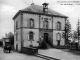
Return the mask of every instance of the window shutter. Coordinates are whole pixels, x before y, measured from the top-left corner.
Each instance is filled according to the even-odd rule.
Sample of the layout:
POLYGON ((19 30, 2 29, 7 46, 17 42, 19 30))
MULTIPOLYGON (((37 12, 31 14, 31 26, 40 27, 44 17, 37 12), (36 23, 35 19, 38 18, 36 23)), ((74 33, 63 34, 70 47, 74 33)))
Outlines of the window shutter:
POLYGON ((33 21, 33 26, 35 29, 35 21, 33 21))
POLYGON ((29 32, 27 35, 27 39, 29 40, 29 32))
POLYGON ((30 27, 30 21, 31 20, 27 19, 27 27, 30 27))

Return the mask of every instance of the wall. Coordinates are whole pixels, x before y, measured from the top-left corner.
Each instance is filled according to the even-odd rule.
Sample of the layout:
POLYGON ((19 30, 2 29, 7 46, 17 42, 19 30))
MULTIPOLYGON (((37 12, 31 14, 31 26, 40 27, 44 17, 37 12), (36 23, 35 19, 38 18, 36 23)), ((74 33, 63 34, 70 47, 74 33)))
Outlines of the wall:
POLYGON ((24 40, 23 44, 25 44, 22 46, 26 47, 30 46, 31 42, 29 40, 29 32, 32 31, 34 32, 34 41, 32 42, 33 46, 38 46, 37 40, 38 42, 39 38, 39 15, 31 14, 29 14, 23 13, 23 42, 24 40), (28 25, 29 22, 27 21, 31 18, 34 19, 34 28, 29 28, 28 25))
POLYGON ((65 44, 65 40, 66 39, 62 38, 62 33, 66 31, 64 31, 65 27, 65 19, 63 18, 57 17, 53 17, 53 30, 54 28, 53 33, 53 43, 55 47, 57 44, 56 34, 59 33, 61 34, 61 37, 60 46, 64 46, 65 44), (61 22, 61 30, 57 30, 56 28, 56 24, 58 21, 61 22))
MULTIPOLYGON (((16 44, 18 44, 18 50, 21 50, 21 29, 22 29, 23 36, 22 37, 23 37, 23 46, 26 47, 30 46, 31 42, 29 41, 29 32, 32 31, 34 32, 34 42, 32 42, 33 46, 38 46, 38 42, 37 41, 39 41, 39 29, 38 28, 39 28, 39 19, 40 19, 40 28, 43 28, 43 22, 45 17, 46 18, 47 17, 48 18, 48 22, 49 22, 49 29, 52 29, 52 25, 53 25, 53 43, 54 45, 57 45, 57 41, 56 41, 56 35, 58 32, 60 32, 62 36, 62 32, 65 32, 63 31, 65 27, 65 19, 64 18, 60 18, 60 17, 53 17, 53 22, 52 22, 52 17, 48 16, 41 15, 40 18, 39 18, 39 15, 35 15, 35 14, 27 14, 27 13, 23 13, 23 24, 22 25, 23 25, 23 28, 20 28, 21 27, 21 15, 18 16, 17 18, 14 20, 14 28, 16 26, 16 21, 18 21, 18 28, 20 28, 20 29, 17 30, 16 29, 14 34, 15 34, 15 38, 14 38, 15 40, 14 40, 14 46, 16 48, 16 44), (32 28, 30 29, 30 28, 28 28, 28 26, 27 26, 28 24, 27 25, 28 21, 30 18, 33 18, 34 19, 34 24, 35 24, 35 26, 34 29, 32 28), (56 30, 56 24, 58 21, 61 22, 61 24, 62 26, 60 31, 56 30), (18 33, 18 41, 16 41, 16 33, 18 33), (53 24, 52 23, 53 23, 53 24)), ((61 37, 61 42, 60 42, 60 45, 62 46, 62 45, 65 45, 65 40, 61 37)), ((52 35, 51 32, 50 35, 52 35)), ((52 38, 51 39, 52 39, 52 38)))
POLYGON ((63 46, 65 45, 65 40, 66 39, 62 38, 62 33, 65 31, 53 31, 53 43, 55 47, 57 45, 57 41, 56 34, 59 33, 61 34, 61 38, 60 45, 63 46))
POLYGON ((16 30, 16 22, 18 22, 18 28, 22 27, 21 26, 21 21, 20 23, 21 19, 21 16, 20 13, 14 21, 14 30, 16 30))
POLYGON ((27 24, 29 19, 32 18, 34 19, 34 22, 35 28, 39 28, 39 15, 32 14, 28 14, 24 13, 23 16, 23 27, 29 27, 27 25, 29 24, 27 24))
POLYGON ((18 45, 18 51, 21 51, 21 28, 20 30, 21 24, 21 15, 18 15, 16 19, 14 21, 14 48, 16 51, 16 45, 18 45), (18 22, 18 29, 16 31, 16 22, 18 22), (18 41, 16 41, 16 33, 18 33, 18 41))
POLYGON ((31 43, 29 40, 29 33, 30 31, 34 32, 34 41, 32 41, 32 45, 34 46, 38 46, 37 40, 38 42, 39 40, 39 30, 37 29, 25 29, 27 28, 23 29, 23 39, 24 43, 23 41, 24 46, 23 44, 24 47, 29 47, 31 43))
POLYGON ((41 15, 40 18, 40 28, 43 28, 43 22, 45 18, 48 18, 48 29, 52 29, 52 17, 50 16, 41 15))
POLYGON ((18 30, 14 33, 14 47, 16 51, 16 45, 18 45, 18 51, 21 51, 21 30, 20 29, 18 30), (18 36, 17 38, 18 40, 16 42, 16 34, 17 32, 18 36))
POLYGON ((61 30, 63 30, 65 29, 65 18, 55 17, 53 17, 53 29, 56 29, 56 24, 58 21, 61 22, 61 27, 62 25, 61 30))

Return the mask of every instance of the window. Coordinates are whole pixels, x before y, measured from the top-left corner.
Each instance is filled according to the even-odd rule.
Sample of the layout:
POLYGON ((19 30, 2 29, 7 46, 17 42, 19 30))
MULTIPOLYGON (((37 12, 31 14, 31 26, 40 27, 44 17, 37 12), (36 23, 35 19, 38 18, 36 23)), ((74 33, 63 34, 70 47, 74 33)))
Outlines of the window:
POLYGON ((43 28, 48 29, 48 21, 44 21, 43 28))
POLYGON ((16 29, 18 29, 18 21, 16 21, 16 29))
POLYGON ((18 33, 16 33, 16 41, 18 41, 18 33))
POLYGON ((61 23, 59 22, 57 22, 57 30, 61 30, 61 23))
POLYGON ((59 34, 58 32, 56 36, 57 42, 57 46, 60 46, 61 36, 60 32, 59 34))
POLYGON ((33 40, 34 36, 33 37, 33 32, 31 30, 29 33, 29 40, 33 40))
POLYGON ((59 42, 61 39, 61 34, 59 33, 57 33, 56 38, 59 42))
POLYGON ((30 22, 30 27, 33 28, 34 26, 34 21, 31 17, 30 22))
POLYGON ((18 51, 18 44, 16 44, 16 51, 18 51))

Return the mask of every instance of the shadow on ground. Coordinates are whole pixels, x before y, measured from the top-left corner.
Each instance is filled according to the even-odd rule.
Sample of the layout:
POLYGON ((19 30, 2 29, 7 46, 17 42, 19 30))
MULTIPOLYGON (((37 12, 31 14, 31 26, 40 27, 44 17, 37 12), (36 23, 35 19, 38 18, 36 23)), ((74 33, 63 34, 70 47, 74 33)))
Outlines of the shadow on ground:
POLYGON ((61 49, 62 51, 70 53, 76 55, 80 55, 80 50, 75 50, 65 49, 61 49))

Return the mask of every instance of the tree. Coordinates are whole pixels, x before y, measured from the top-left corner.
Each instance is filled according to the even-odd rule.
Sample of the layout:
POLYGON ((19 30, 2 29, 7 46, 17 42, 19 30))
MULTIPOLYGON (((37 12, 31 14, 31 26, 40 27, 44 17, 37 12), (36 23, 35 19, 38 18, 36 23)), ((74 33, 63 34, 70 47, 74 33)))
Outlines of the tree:
POLYGON ((76 29, 77 32, 77 36, 79 37, 77 37, 79 41, 80 31, 80 23, 78 18, 77 27, 77 31, 76 29))
POLYGON ((68 40, 71 36, 71 25, 68 19, 66 20, 65 29, 65 34, 66 44, 68 44, 68 41, 70 40, 68 40))
POLYGON ((73 32, 73 36, 74 42, 78 37, 77 31, 75 31, 73 32))
POLYGON ((7 35, 10 40, 11 45, 15 44, 14 43, 14 34, 11 32, 10 31, 7 35))

